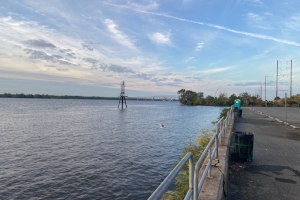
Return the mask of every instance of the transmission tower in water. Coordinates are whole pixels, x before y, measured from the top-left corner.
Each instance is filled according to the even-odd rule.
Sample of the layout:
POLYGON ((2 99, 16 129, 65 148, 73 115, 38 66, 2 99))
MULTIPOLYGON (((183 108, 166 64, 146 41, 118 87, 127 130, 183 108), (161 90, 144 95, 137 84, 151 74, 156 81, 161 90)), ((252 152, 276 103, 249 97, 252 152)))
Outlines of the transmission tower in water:
POLYGON ((119 102, 118 107, 118 109, 121 103, 121 108, 123 109, 124 108, 123 106, 125 103, 127 109, 126 99, 124 98, 128 96, 125 96, 125 81, 122 81, 121 84, 121 89, 119 102))

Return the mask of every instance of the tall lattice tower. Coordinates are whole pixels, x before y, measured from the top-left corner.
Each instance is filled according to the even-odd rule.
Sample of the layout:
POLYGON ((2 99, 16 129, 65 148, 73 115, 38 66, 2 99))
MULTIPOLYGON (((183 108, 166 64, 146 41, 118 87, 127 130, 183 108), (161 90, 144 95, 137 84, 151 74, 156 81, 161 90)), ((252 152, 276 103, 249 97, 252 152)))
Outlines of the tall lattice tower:
POLYGON ((122 105, 122 110, 124 108, 123 105, 124 104, 125 104, 127 109, 126 99, 124 98, 128 96, 125 96, 125 81, 122 81, 121 84, 121 89, 119 102, 118 107, 118 109, 121 103, 122 105))

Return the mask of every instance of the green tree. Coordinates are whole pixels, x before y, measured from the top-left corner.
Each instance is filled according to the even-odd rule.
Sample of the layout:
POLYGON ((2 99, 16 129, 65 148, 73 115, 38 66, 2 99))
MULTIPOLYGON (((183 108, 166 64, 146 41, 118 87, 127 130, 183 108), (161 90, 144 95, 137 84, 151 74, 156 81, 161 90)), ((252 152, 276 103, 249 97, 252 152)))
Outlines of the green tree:
POLYGON ((247 92, 242 92, 244 93, 239 94, 239 97, 243 104, 248 105, 251 95, 247 92))
POLYGON ((228 101, 228 105, 233 105, 235 100, 239 98, 234 94, 233 94, 229 97, 228 101))
POLYGON ((179 102, 182 104, 186 104, 187 100, 186 93, 185 94, 185 89, 182 89, 180 90, 176 93, 180 95, 179 98, 179 102))
POLYGON ((11 98, 12 96, 12 94, 8 93, 4 93, 3 96, 5 98, 11 98))
POLYGON ((215 98, 209 95, 205 98, 206 105, 213 105, 214 103, 215 98))
POLYGON ((228 100, 227 95, 226 93, 220 93, 220 94, 217 100, 219 106, 223 106, 227 105, 228 100))
POLYGON ((264 103, 265 102, 260 99, 256 99, 254 103, 256 106, 262 106, 264 103))

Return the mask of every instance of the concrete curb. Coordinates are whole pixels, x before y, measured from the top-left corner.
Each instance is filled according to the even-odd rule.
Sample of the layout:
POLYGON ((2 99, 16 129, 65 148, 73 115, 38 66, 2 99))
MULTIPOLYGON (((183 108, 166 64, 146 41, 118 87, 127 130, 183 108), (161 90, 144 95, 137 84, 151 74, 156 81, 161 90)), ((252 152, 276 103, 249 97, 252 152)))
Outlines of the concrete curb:
MULTIPOLYGON (((230 152, 229 149, 231 138, 232 131, 234 123, 234 113, 233 111, 232 116, 232 117, 226 130, 225 137, 223 137, 223 145, 218 144, 220 145, 218 146, 219 152, 219 157, 214 159, 212 165, 216 165, 217 166, 212 166, 212 177, 206 177, 201 191, 199 194, 198 200, 224 200, 226 196, 228 189, 228 166, 229 156, 230 152)), ((199 177, 201 177, 204 172, 206 166, 209 161, 209 157, 207 157, 203 163, 203 164, 199 171, 199 177)), ((200 183, 200 178, 199 181, 200 183)))
POLYGON ((295 125, 290 125, 289 123, 282 121, 281 120, 270 116, 262 113, 261 111, 256 111, 255 109, 251 108, 249 108, 250 110, 255 111, 262 115, 264 115, 270 118, 271 119, 273 119, 279 122, 279 123, 283 123, 290 126, 291 127, 295 129, 300 129, 300 127, 294 126, 295 125))

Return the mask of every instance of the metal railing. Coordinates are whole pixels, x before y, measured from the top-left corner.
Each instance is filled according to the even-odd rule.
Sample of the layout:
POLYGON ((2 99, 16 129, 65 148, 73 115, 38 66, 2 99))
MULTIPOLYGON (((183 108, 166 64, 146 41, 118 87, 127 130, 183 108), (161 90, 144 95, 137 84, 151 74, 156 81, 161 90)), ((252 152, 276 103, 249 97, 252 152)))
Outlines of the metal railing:
POLYGON ((225 132, 228 126, 231 119, 233 110, 234 110, 234 106, 231 106, 231 110, 227 112, 227 118, 222 117, 216 124, 216 131, 205 149, 202 154, 200 158, 197 162, 194 169, 193 157, 192 153, 188 152, 182 160, 178 164, 170 173, 166 178, 152 194, 147 200, 157 200, 161 198, 161 197, 172 183, 172 182, 187 162, 189 159, 189 189, 184 199, 187 200, 197 200, 200 192, 204 183, 206 176, 211 177, 211 166, 214 155, 218 158, 218 146, 220 140, 220 145, 223 145, 222 140, 225 136, 225 132), (200 181, 198 185, 199 170, 203 162, 206 157, 207 153, 209 153, 209 160, 200 181), (215 147, 212 152, 212 146, 215 142, 215 147))
POLYGON ((161 197, 165 192, 171 184, 174 179, 185 165, 187 162, 188 160, 189 162, 189 190, 187 194, 185 199, 190 199, 193 193, 193 183, 194 165, 194 161, 192 153, 188 152, 184 157, 178 164, 170 173, 166 178, 152 194, 148 199, 149 200, 160 199, 161 197))

